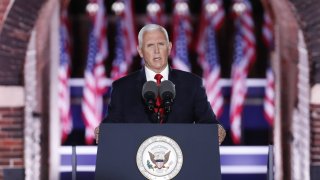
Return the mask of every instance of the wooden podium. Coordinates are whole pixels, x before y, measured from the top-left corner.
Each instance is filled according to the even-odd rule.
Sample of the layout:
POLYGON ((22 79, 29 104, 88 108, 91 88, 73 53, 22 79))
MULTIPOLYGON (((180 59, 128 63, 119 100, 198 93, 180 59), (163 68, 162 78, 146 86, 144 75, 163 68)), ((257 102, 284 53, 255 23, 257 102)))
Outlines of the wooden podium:
MULTIPOLYGON (((154 172, 177 171, 173 179, 177 180, 196 179, 202 179, 221 180, 220 159, 217 128, 217 124, 101 124, 100 129, 99 140, 96 163, 95 178, 97 180, 111 179, 112 180, 132 180, 147 179, 148 177, 142 174, 137 162, 140 156, 139 153, 149 153, 149 155, 142 156, 151 159, 145 160, 141 160, 141 164, 152 173, 154 172), (150 147, 146 145, 149 141, 151 137, 155 137, 163 136, 167 137, 171 140, 165 141, 171 143, 172 140, 177 144, 182 153, 182 160, 180 170, 173 169, 176 165, 174 160, 180 158, 174 158, 173 154, 179 150, 167 148, 154 143, 155 147, 150 147), (165 161, 161 163, 154 161, 157 152, 153 153, 151 149, 156 149, 158 146, 164 150, 168 156, 164 156, 165 161), (146 150, 142 148, 147 147, 146 150)), ((150 179, 170 179, 169 175, 163 176, 149 175, 155 177, 150 179)))

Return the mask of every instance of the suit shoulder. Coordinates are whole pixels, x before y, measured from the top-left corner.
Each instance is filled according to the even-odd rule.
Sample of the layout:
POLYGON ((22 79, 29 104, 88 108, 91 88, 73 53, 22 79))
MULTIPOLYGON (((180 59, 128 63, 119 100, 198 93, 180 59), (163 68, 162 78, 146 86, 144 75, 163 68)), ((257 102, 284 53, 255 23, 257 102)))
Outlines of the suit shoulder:
POLYGON ((113 86, 117 86, 128 85, 128 83, 132 83, 136 82, 133 80, 137 79, 140 73, 140 71, 136 71, 134 72, 133 72, 123 77, 118 79, 113 82, 113 86))
POLYGON ((188 72, 180 70, 174 69, 173 70, 173 71, 177 76, 180 80, 180 78, 183 79, 187 80, 189 82, 193 82, 202 83, 202 78, 199 76, 195 74, 188 72))

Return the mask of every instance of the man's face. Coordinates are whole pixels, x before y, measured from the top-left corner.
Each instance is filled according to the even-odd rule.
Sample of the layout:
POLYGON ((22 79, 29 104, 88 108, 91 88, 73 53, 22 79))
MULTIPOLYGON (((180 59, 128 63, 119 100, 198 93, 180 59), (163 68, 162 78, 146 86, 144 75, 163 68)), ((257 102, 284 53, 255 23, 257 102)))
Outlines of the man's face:
POLYGON ((144 33, 144 35, 142 39, 142 45, 141 50, 139 47, 137 48, 139 53, 140 57, 143 58, 147 67, 157 73, 160 73, 167 65, 168 61, 168 57, 170 53, 172 45, 171 42, 167 43, 165 35, 162 31, 158 30, 153 30, 155 31, 149 31, 144 33))

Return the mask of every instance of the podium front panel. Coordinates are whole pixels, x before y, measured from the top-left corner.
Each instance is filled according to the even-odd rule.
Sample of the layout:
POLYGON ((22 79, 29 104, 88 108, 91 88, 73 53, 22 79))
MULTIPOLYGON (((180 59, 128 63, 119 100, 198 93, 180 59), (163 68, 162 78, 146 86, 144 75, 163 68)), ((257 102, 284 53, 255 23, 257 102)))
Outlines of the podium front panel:
POLYGON ((140 172, 137 165, 136 160, 137 153, 140 146, 145 140, 151 137, 160 135, 169 137, 175 141, 179 146, 182 152, 183 158, 183 163, 180 172, 173 178, 176 180, 199 179, 221 180, 220 160, 218 140, 217 125, 213 124, 107 124, 100 124, 100 130, 96 164, 95 179, 98 180, 106 179, 117 180, 131 180, 146 179, 140 172))

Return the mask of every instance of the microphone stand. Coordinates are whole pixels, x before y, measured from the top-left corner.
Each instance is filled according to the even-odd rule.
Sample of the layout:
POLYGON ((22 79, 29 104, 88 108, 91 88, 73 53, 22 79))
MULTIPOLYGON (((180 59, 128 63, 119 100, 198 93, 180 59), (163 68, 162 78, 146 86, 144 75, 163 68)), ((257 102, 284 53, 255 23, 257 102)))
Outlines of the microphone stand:
MULTIPOLYGON (((164 112, 163 117, 163 123, 166 123, 168 118, 168 115, 171 111, 171 106, 173 101, 174 100, 170 99, 165 102, 166 104, 165 106, 162 102, 160 106, 157 106, 154 102, 150 103, 150 102, 145 104, 147 104, 145 107, 146 109, 146 113, 147 111, 150 117, 151 115, 151 119, 153 123, 160 123, 161 121, 161 115, 159 109, 156 113, 156 109, 158 109, 163 108, 164 112)), ((145 103, 145 101, 143 102, 145 103)))
POLYGON ((166 123, 168 118, 168 115, 171 111, 171 105, 167 106, 163 106, 163 104, 159 105, 161 106, 157 106, 154 108, 158 108, 158 111, 159 112, 154 112, 155 116, 156 114, 157 123, 160 123, 161 121, 161 116, 160 111, 159 109, 161 108, 163 108, 164 112, 162 115, 163 115, 162 120, 163 120, 162 123, 166 123))
POLYGON ((153 123, 160 123, 161 117, 159 109, 158 111, 156 110, 160 108, 160 107, 156 105, 155 104, 152 108, 152 110, 148 105, 147 109, 149 113, 149 117, 150 116, 153 123))
POLYGON ((73 144, 72 147, 72 180, 76 180, 77 163, 77 158, 76 149, 76 145, 73 144))

